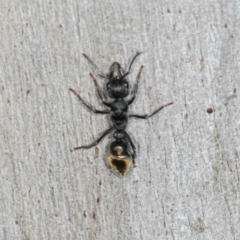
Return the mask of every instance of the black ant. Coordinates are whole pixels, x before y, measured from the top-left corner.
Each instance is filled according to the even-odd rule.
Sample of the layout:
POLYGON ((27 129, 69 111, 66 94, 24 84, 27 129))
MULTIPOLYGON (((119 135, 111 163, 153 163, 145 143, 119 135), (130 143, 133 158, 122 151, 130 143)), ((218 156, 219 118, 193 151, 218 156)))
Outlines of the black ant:
POLYGON ((168 103, 162 106, 155 110, 152 114, 148 115, 140 115, 132 114, 128 115, 128 106, 134 102, 137 93, 138 85, 143 66, 141 66, 138 73, 132 90, 129 98, 125 99, 129 96, 129 85, 126 79, 127 76, 130 72, 133 63, 140 53, 138 51, 133 58, 131 62, 127 72, 124 72, 119 63, 115 61, 110 67, 110 72, 105 76, 99 73, 97 66, 93 62, 86 54, 82 54, 88 61, 94 69, 98 71, 98 77, 104 78, 108 80, 106 87, 107 87, 106 93, 102 91, 95 77, 90 72, 90 76, 94 83, 99 97, 101 101, 104 105, 111 110, 97 110, 93 107, 85 102, 78 93, 74 90, 70 88, 70 89, 87 108, 94 113, 99 114, 110 114, 112 126, 108 129, 95 141, 91 144, 73 148, 73 150, 77 150, 83 148, 90 148, 97 145, 103 138, 113 130, 115 130, 113 136, 115 139, 110 146, 110 154, 108 157, 108 161, 111 167, 117 172, 123 175, 127 174, 132 164, 135 165, 135 161, 136 149, 131 139, 125 129, 127 125, 128 117, 133 117, 143 119, 147 119, 154 115, 164 108, 174 103, 172 102, 168 103), (113 101, 109 101, 109 97, 113 99, 113 101))

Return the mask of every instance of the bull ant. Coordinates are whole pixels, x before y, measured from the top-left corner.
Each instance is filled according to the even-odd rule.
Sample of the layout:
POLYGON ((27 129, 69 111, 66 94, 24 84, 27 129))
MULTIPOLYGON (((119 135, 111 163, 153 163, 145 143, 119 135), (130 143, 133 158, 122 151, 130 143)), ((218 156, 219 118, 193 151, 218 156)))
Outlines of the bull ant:
POLYGON ((114 130, 113 136, 115 140, 110 144, 110 153, 108 157, 108 162, 115 172, 125 175, 129 172, 131 166, 135 164, 136 149, 131 139, 125 130, 127 125, 128 119, 134 117, 134 118, 147 119, 151 117, 167 106, 173 104, 173 102, 168 103, 160 107, 149 115, 128 114, 128 106, 132 104, 137 94, 138 84, 143 67, 141 66, 138 73, 133 87, 130 94, 128 82, 126 78, 130 72, 133 63, 140 54, 138 51, 131 62, 127 72, 123 70, 118 62, 114 62, 110 67, 110 72, 105 76, 101 74, 97 67, 89 57, 85 53, 83 55, 88 61, 97 73, 98 76, 107 80, 106 88, 106 93, 101 89, 95 77, 90 72, 90 76, 93 81, 99 97, 101 101, 109 110, 97 110, 93 107, 84 101, 80 95, 76 91, 71 88, 70 89, 87 108, 94 113, 99 114, 110 114, 112 126, 104 132, 97 140, 90 144, 73 148, 72 151, 84 148, 87 149, 97 145, 101 140, 113 130, 114 130), (109 98, 114 99, 111 102, 109 98))

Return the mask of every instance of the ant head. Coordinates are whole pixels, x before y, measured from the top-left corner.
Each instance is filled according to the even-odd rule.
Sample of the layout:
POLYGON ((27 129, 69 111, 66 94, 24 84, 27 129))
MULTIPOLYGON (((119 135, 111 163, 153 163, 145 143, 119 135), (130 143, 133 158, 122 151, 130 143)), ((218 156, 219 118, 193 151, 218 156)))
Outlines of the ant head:
POLYGON ((128 96, 129 94, 129 85, 127 81, 125 79, 113 78, 112 80, 111 78, 107 84, 107 88, 108 96, 111 98, 124 98, 128 96))
POLYGON ((129 94, 129 85, 126 79, 125 78, 128 73, 124 75, 121 67, 119 63, 116 62, 112 64, 110 68, 110 73, 108 77, 109 82, 108 80, 107 86, 108 96, 111 98, 124 98, 128 96, 129 94))

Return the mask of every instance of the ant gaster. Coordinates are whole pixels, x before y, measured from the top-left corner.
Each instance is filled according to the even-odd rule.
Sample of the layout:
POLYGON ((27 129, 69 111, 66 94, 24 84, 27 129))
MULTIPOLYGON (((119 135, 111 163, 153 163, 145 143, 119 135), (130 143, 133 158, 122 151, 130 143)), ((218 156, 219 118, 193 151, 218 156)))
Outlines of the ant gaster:
POLYGON ((128 106, 133 103, 137 93, 138 85, 143 66, 141 66, 138 73, 133 87, 131 93, 130 93, 128 81, 125 79, 130 72, 133 63, 140 53, 138 51, 131 62, 127 72, 123 70, 118 62, 114 62, 110 67, 110 72, 105 76, 100 73, 97 67, 89 57, 85 54, 82 55, 86 58, 93 68, 98 74, 98 76, 107 80, 106 93, 102 91, 95 77, 90 72, 90 75, 95 85, 99 98, 104 105, 111 110, 97 110, 83 100, 77 92, 71 88, 70 89, 87 108, 94 113, 99 114, 110 114, 112 126, 108 129, 95 141, 91 144, 73 148, 74 151, 83 148, 90 148, 97 145, 103 138, 113 130, 115 130, 113 136, 115 140, 110 144, 110 153, 108 157, 108 161, 111 167, 118 173, 124 175, 128 173, 131 167, 135 162, 136 149, 131 139, 125 129, 127 125, 128 118, 135 117, 135 118, 146 119, 154 115, 167 106, 174 104, 171 102, 164 105, 155 110, 151 115, 140 115, 132 114, 128 115, 128 106), (110 102, 109 98, 114 99, 110 102))

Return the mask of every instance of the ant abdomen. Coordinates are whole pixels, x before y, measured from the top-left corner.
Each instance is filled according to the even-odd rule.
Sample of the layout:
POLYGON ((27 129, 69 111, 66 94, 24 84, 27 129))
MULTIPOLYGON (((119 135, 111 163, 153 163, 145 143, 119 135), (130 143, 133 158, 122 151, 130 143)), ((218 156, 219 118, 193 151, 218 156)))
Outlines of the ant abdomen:
POLYGON ((129 171, 132 165, 132 156, 129 154, 128 149, 128 145, 125 141, 119 140, 121 141, 117 140, 113 142, 112 142, 110 146, 110 154, 108 157, 108 161, 111 167, 114 171, 123 175, 126 175, 129 171))

